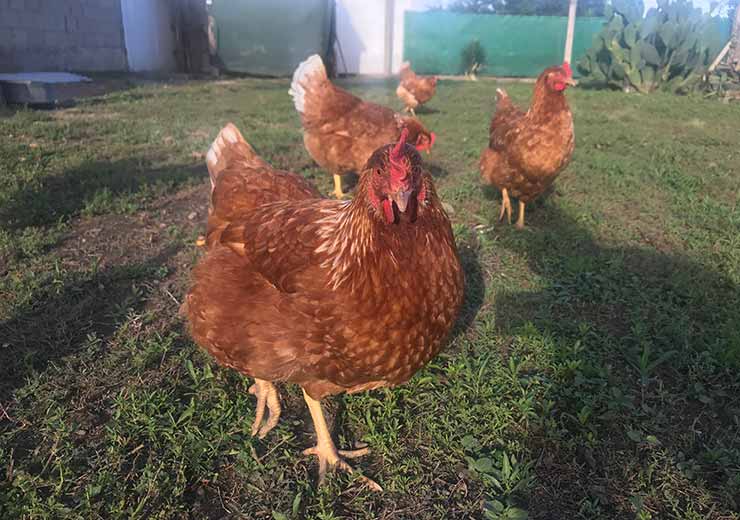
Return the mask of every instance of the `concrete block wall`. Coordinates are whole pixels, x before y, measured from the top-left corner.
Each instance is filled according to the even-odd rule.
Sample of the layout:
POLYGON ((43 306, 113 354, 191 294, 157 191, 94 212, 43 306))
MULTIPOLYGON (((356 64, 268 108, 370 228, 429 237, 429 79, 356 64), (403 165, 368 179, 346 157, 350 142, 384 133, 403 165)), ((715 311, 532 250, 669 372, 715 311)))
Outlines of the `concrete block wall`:
POLYGON ((120 0, 0 0, 0 72, 40 71, 127 71, 127 63, 120 0))

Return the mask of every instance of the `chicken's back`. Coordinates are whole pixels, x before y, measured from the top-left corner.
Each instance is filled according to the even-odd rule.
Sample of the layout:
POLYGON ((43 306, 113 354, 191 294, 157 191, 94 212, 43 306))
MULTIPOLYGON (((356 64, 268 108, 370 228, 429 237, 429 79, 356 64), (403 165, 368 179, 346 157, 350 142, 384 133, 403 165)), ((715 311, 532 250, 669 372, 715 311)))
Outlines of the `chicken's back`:
POLYGON ((308 152, 319 165, 333 173, 340 174, 352 171, 359 172, 374 150, 383 145, 397 140, 400 130, 400 120, 392 109, 373 103, 367 102, 332 84, 327 77, 325 68, 319 56, 315 55, 299 65, 294 74, 290 91, 296 110, 300 113, 304 130, 304 143, 308 152))
POLYGON ((214 243, 215 237, 225 225, 246 215, 256 207, 272 202, 321 198, 320 192, 300 175, 290 172, 277 170, 273 168, 257 154, 234 125, 229 123, 221 131, 210 148, 206 158, 211 184, 211 192, 207 239, 208 244, 214 243))
POLYGON ((424 104, 430 101, 436 92, 436 78, 432 77, 423 77, 417 76, 414 81, 411 82, 405 87, 413 93, 419 104, 424 104))

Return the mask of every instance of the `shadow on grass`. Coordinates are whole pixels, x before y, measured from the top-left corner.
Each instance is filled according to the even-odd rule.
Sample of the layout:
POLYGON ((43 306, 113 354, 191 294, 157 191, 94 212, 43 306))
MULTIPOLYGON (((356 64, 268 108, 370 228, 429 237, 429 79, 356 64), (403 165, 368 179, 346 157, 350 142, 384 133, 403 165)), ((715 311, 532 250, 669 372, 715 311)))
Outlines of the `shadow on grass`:
POLYGON ((447 177, 449 174, 447 170, 436 164, 432 163, 427 163, 426 165, 427 169, 434 179, 439 179, 447 177))
MULTIPOLYGON (((740 481, 731 475, 740 462, 740 442, 729 432, 736 428, 737 394, 740 389, 740 289, 728 276, 682 256, 639 247, 608 246, 597 242, 587 230, 557 208, 547 204, 532 220, 535 224, 522 232, 510 231, 501 243, 519 256, 528 257, 530 270, 544 279, 544 291, 503 294, 496 300, 496 321, 503 334, 525 338, 553 338, 556 355, 574 364, 573 374, 552 384, 550 396, 556 433, 534 434, 529 440, 541 454, 535 470, 541 477, 532 499, 535 511, 547 511, 551 518, 565 518, 580 508, 585 500, 597 500, 607 510, 622 515, 634 515, 629 502, 640 489, 633 476, 655 471, 665 480, 686 478, 682 464, 690 467, 700 481, 688 484, 687 495, 710 490, 714 506, 731 509, 739 505, 740 481), (597 491, 580 489, 584 481, 591 482, 597 491)), ((666 498, 654 497, 653 509, 670 516, 666 498)))
POLYGON ((458 253, 465 276, 465 287, 464 298, 461 310, 451 335, 451 341, 467 331, 472 325, 485 299, 485 282, 483 274, 476 249, 463 242, 458 245, 458 253))
POLYGON ((10 399, 13 390, 26 384, 26 378, 89 346, 94 341, 104 343, 126 319, 129 312, 142 309, 147 299, 145 284, 157 276, 157 270, 179 251, 180 247, 170 247, 144 260, 116 266, 99 272, 90 271, 69 273, 60 281, 55 280, 40 288, 28 299, 28 303, 7 320, 0 322, 0 336, 2 343, 0 350, 0 364, 3 376, 0 380, 0 402, 10 399))
POLYGON ((421 105, 415 109, 415 112, 418 116, 419 114, 424 115, 429 115, 436 114, 440 113, 440 110, 424 105, 421 105))
POLYGON ((9 203, 0 208, 0 226, 10 230, 21 230, 26 227, 48 225, 77 215, 89 206, 115 204, 116 199, 123 196, 138 194, 157 187, 163 191, 169 188, 182 184, 192 178, 202 179, 206 177, 205 164, 180 164, 157 168, 153 168, 146 165, 150 160, 132 158, 115 162, 99 161, 87 162, 60 175, 49 175, 14 193, 8 198, 9 203))

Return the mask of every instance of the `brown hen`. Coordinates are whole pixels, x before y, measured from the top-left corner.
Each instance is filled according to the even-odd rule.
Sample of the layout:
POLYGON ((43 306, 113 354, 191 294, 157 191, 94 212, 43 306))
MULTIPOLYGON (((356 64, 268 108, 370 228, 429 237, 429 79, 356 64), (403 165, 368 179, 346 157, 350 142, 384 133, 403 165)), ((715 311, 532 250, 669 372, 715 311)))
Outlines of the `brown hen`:
POLYGON ((436 92, 436 86, 438 78, 435 76, 419 76, 412 70, 409 62, 405 62, 401 65, 400 74, 400 83, 396 91, 397 96, 405 104, 405 111, 415 115, 415 109, 431 100, 436 92))
POLYGON ((524 227, 525 204, 534 199, 547 189, 570 160, 574 149, 574 133, 572 115, 564 94, 567 87, 575 84, 570 67, 566 61, 562 66, 546 68, 537 79, 531 104, 527 112, 523 112, 516 107, 502 88, 497 90, 497 106, 490 125, 490 137, 488 146, 481 152, 480 171, 483 182, 498 187, 502 193, 502 203, 499 219, 503 219, 505 213, 511 223, 511 206, 509 195, 519 199, 519 214, 516 226, 520 229, 524 227))
POLYGON ((428 131, 416 118, 401 116, 389 108, 365 101, 334 85, 329 80, 323 63, 319 55, 313 55, 299 65, 294 74, 290 90, 296 110, 300 113, 304 132, 304 144, 308 152, 315 161, 334 176, 334 193, 337 198, 343 198, 341 176, 353 172, 359 173, 373 152, 385 144, 397 141, 403 128, 408 128, 410 141, 419 151, 432 149, 435 138, 434 133, 428 131))
MULTIPOLYGON (((414 147, 406 143, 407 129, 397 144, 385 145, 374 152, 362 172, 353 201, 319 199, 301 189, 286 189, 286 200, 264 203, 256 196, 252 205, 240 202, 238 212, 220 211, 219 204, 228 200, 214 197, 211 215, 230 215, 212 226, 211 247, 193 272, 193 284, 184 306, 193 338, 222 364, 257 379, 251 391, 258 396, 257 420, 252 431, 263 436, 276 424, 280 413, 279 395, 272 382, 292 382, 301 386, 316 429, 317 445, 303 453, 317 455, 321 479, 329 466, 353 471, 342 458, 366 454, 368 450, 338 451, 329 434, 319 401, 327 396, 402 384, 439 352, 454 323, 463 297, 463 277, 449 220, 414 147), (260 427, 266 406, 270 412, 270 419, 260 427)), ((224 164, 220 171, 211 170, 216 195, 227 172, 241 171, 248 148, 230 137, 233 131, 227 127, 212 148, 208 164, 224 164)), ((261 174, 280 185, 293 183, 279 177, 286 174, 262 168, 261 174)), ((374 489, 381 489, 374 482, 364 479, 374 489)))

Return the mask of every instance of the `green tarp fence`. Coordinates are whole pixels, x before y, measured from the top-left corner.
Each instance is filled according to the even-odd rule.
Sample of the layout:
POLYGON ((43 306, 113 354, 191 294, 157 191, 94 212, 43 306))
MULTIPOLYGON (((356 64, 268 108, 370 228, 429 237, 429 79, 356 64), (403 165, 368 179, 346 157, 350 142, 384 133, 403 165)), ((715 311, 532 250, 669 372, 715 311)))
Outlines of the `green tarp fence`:
MULTIPOLYGON (((562 62, 568 17, 490 15, 453 13, 444 11, 423 12, 407 12, 405 16, 404 59, 410 61, 414 70, 424 74, 460 74, 464 72, 461 56, 463 48, 476 38, 486 51, 487 65, 479 74, 514 77, 536 77, 545 68, 562 62)), ((572 61, 575 64, 592 45, 593 37, 601 31, 605 20, 597 17, 581 17, 576 19, 572 61)), ((732 21, 728 18, 716 18, 717 35, 721 45, 716 49, 718 53, 730 37, 732 21)), ((574 66, 574 74, 579 74, 574 66)))
POLYGON ((333 0, 214 0, 208 12, 214 17, 217 39, 217 57, 222 67, 227 71, 270 76, 290 76, 298 64, 308 56, 317 53, 326 58, 330 45, 333 0))
MULTIPOLYGON (((461 56, 463 48, 477 38, 487 53, 487 65, 479 74, 515 77, 535 77, 546 67, 562 63, 568 17, 485 15, 454 13, 441 11, 424 12, 407 12, 405 16, 404 59, 411 61, 414 71, 427 74, 459 74, 463 72, 461 56)), ((582 17, 576 20, 573 48, 573 59, 574 63, 590 48, 593 36, 602 29, 604 18, 582 17)))

